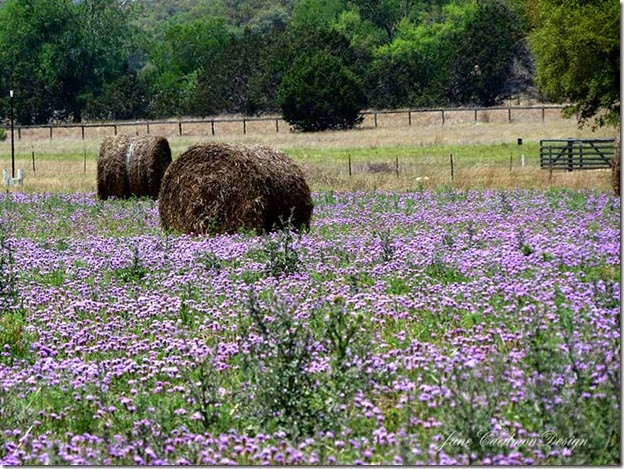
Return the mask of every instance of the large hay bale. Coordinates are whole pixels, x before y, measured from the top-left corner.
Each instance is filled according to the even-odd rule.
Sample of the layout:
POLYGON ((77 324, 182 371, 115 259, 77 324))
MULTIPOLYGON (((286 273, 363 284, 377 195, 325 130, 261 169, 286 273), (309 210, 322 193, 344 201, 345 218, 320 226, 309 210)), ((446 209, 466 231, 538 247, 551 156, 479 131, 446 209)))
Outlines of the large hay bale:
POLYGON ((251 230, 260 233, 284 227, 289 223, 296 228, 309 227, 313 206, 310 191, 302 171, 289 157, 265 145, 239 145, 211 143, 192 146, 170 165, 163 178, 159 199, 160 220, 163 227, 186 233, 201 234, 232 233, 240 229, 251 230))
POLYGON ((612 166, 612 185, 614 192, 616 196, 620 196, 621 176, 620 172, 621 170, 621 137, 619 131, 615 139, 615 146, 613 159, 612 166))
POLYGON ((97 164, 97 194, 100 199, 106 199, 110 197, 125 198, 146 196, 157 199, 163 174, 172 161, 170 148, 168 142, 164 137, 148 136, 118 135, 118 136, 105 138, 101 146, 97 164))

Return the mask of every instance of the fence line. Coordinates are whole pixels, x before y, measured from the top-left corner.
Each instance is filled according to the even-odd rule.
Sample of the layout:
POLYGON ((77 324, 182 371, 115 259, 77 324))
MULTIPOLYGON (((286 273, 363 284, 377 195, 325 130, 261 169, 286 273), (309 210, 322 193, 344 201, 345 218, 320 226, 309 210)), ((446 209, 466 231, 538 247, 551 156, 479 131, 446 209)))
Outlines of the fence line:
MULTIPOLYGON (((280 116, 270 117, 215 118, 205 119, 188 119, 120 122, 108 123, 77 123, 15 126, 18 140, 22 139, 22 130, 48 129, 49 133, 48 139, 53 140, 54 129, 81 129, 81 139, 85 141, 85 129, 113 128, 113 134, 117 135, 119 127, 144 127, 147 134, 150 134, 151 126, 160 125, 173 126, 177 127, 177 136, 184 136, 183 125, 195 125, 199 124, 210 125, 210 132, 211 136, 216 136, 215 124, 232 123, 242 124, 242 133, 247 134, 247 124, 251 122, 275 122, 275 132, 280 133, 280 122, 286 123, 280 116)), ((492 107, 454 108, 436 108, 397 110, 365 111, 362 116, 373 116, 373 124, 375 128, 379 127, 379 116, 402 114, 406 116, 408 126, 414 125, 412 115, 427 114, 437 116, 439 124, 446 125, 449 113, 473 113, 473 122, 478 123, 480 114, 488 117, 488 112, 507 111, 507 122, 514 122, 513 111, 541 111, 541 122, 545 123, 547 110, 562 110, 565 106, 555 105, 545 105, 541 106, 514 106, 492 107)), ((10 130, 9 126, 0 126, 6 130, 10 130)))

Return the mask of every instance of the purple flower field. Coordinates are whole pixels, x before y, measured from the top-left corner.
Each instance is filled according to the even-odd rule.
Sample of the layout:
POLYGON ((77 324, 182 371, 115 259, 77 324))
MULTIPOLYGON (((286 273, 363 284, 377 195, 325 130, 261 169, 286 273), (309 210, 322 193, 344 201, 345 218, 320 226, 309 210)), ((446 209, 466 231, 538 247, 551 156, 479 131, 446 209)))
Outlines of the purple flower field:
POLYGON ((246 233, 208 238, 164 233, 159 226, 157 203, 146 200, 99 202, 93 194, 13 194, 0 196, 0 464, 568 464, 620 464, 620 198, 588 191, 461 191, 447 190, 409 193, 316 193, 312 229, 307 233, 276 232, 262 237, 246 233))

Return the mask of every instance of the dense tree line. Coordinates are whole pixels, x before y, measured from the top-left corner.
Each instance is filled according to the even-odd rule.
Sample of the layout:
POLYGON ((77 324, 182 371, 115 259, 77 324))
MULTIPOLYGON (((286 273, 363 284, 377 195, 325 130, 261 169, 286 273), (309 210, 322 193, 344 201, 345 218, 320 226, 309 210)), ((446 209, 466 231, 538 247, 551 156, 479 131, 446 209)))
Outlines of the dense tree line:
POLYGON ((592 95, 578 110, 589 116, 603 106, 614 112, 619 105, 619 4, 614 0, 587 2, 573 0, 329 0, 5 0, 0 7, 0 110, 6 115, 8 89, 14 89, 17 120, 22 124, 70 120, 125 119, 212 115, 222 113, 262 114, 300 109, 315 110, 340 87, 361 107, 382 108, 471 105, 491 106, 531 88, 535 80, 550 100, 579 100, 579 95, 592 95), (565 10, 579 10, 577 20, 595 32, 586 58, 574 44, 573 24, 562 57, 558 53, 564 33, 551 31, 557 11, 570 22, 565 10), (562 69, 574 62, 594 71, 602 60, 611 60, 609 80, 601 76, 577 90, 574 79, 562 69), (317 102, 303 102, 295 91, 305 85, 307 95, 317 96, 317 102), (558 76, 566 76, 565 83, 557 84, 558 76), (593 25, 588 15, 596 18, 600 25, 593 25))

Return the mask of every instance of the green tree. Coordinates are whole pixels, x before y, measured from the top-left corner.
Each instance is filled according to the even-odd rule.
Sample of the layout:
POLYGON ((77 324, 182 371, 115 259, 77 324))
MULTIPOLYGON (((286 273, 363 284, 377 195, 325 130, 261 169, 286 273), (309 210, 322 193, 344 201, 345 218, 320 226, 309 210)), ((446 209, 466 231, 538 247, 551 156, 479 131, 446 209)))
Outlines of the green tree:
POLYGON ((266 73, 271 56, 273 46, 276 39, 275 35, 259 34, 247 28, 243 34, 232 39, 231 45, 208 58, 197 78, 197 87, 194 101, 190 109, 190 115, 208 115, 222 113, 242 113, 248 115, 258 114, 264 111, 276 111, 275 92, 276 85, 272 76, 266 73))
POLYGON ((126 120, 135 119, 145 115, 147 110, 147 90, 144 82, 139 80, 135 72, 129 70, 118 79, 105 84, 99 94, 91 99, 86 103, 84 114, 88 119, 93 120, 101 119, 106 120, 126 120))
MULTIPOLYGON (((386 34, 387 41, 392 41, 400 24, 405 21, 413 21, 417 20, 419 15, 422 11, 422 4, 421 0, 351 0, 357 6, 363 18, 367 19, 386 34)), ((433 1, 432 4, 437 4, 439 1, 433 1)))
POLYGON ((474 16, 476 9, 476 2, 455 3, 451 2, 433 15, 428 16, 427 20, 417 24, 409 21, 403 21, 399 26, 392 41, 375 48, 373 59, 367 71, 367 91, 371 105, 376 108, 389 108, 415 106, 429 106, 449 104, 446 90, 449 89, 455 56, 454 50, 459 46, 454 39, 465 29, 470 18, 474 16))
POLYGON ((467 105, 492 106, 498 104, 517 90, 517 82, 514 71, 526 68, 528 52, 524 35, 519 26, 520 21, 515 12, 507 6, 505 0, 481 0, 478 4, 475 12, 467 17, 467 25, 456 31, 452 40, 454 46, 451 64, 451 74, 447 92, 451 102, 467 105))
POLYGON ((285 76, 278 92, 278 100, 284 119, 290 123, 293 128, 305 131, 318 131, 332 129, 345 129, 354 127, 362 121, 361 111, 365 104, 365 98, 359 78, 336 57, 326 52, 322 52, 312 57, 302 56, 295 62, 285 76))
POLYGON ((347 9, 347 0, 300 0, 296 5, 293 12, 292 27, 307 26, 311 26, 317 29, 327 29, 338 19, 341 13, 347 9))
POLYGON ((310 58, 322 52, 328 53, 338 58, 342 64, 350 69, 358 76, 362 75, 362 69, 367 65, 360 61, 358 56, 351 46, 348 39, 338 31, 332 28, 319 29, 309 25, 292 25, 283 31, 275 30, 269 35, 262 36, 268 47, 259 48, 259 63, 262 100, 267 110, 274 111, 280 108, 277 98, 277 92, 284 76, 292 67, 293 63, 302 57, 310 58))
POLYGON ((29 1, 9 0, 0 11, 0 79, 3 89, 12 88, 16 91, 16 113, 18 121, 23 124, 46 122, 53 118, 80 121, 86 104, 93 96, 98 94, 106 83, 116 79, 125 73, 131 44, 133 40, 133 31, 129 24, 131 10, 114 0, 84 0, 78 3, 67 0, 33 0, 29 1))
POLYGON ((232 43, 232 35, 223 18, 198 18, 191 21, 180 21, 174 16, 169 22, 162 37, 155 38, 148 52, 148 61, 140 75, 147 84, 149 97, 149 113, 155 117, 165 117, 190 113, 196 100, 198 76, 203 72, 203 67, 210 63, 211 57, 217 56, 230 47, 232 43))
POLYGON ((546 0, 532 1, 524 0, 525 8, 534 28, 529 36, 530 46, 536 58, 536 84, 549 101, 569 103, 565 114, 570 115, 577 113, 581 124, 591 121, 598 125, 618 125, 620 118, 620 5, 616 0, 546 0))

